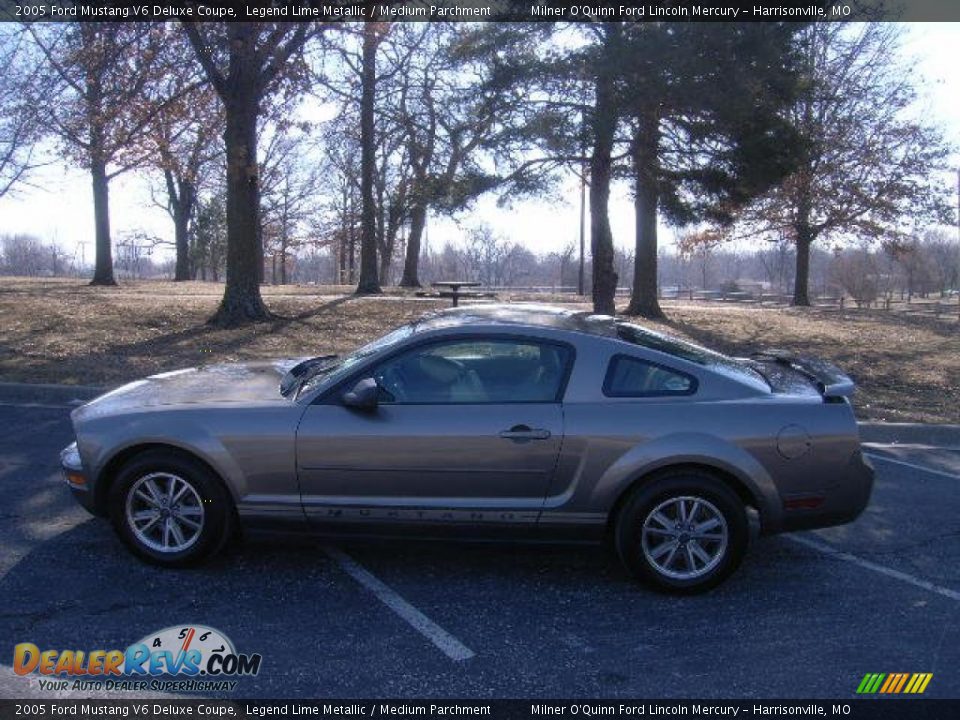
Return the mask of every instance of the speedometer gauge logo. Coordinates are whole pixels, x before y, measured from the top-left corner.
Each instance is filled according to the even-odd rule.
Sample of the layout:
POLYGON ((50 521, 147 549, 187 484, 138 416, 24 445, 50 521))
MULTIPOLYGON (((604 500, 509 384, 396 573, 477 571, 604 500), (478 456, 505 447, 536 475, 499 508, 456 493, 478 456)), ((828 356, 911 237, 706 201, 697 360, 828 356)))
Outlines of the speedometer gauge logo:
POLYGON ((184 653, 193 650, 199 651, 202 656, 215 653, 236 654, 233 644, 224 634, 213 628, 202 625, 185 626, 172 626, 146 636, 134 644, 147 646, 152 650, 179 650, 184 653))
POLYGON ((149 634, 128 648, 125 654, 125 674, 206 675, 257 675, 262 657, 258 654, 246 655, 237 653, 231 640, 217 629, 203 625, 196 624, 185 626, 171 626, 149 634))

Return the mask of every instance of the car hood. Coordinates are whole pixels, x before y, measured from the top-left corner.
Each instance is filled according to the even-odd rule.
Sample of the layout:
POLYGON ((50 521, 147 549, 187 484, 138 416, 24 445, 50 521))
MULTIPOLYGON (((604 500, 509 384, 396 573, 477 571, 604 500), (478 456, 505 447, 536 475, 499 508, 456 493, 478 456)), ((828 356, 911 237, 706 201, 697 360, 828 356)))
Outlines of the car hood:
POLYGON ((283 374, 303 358, 267 361, 214 364, 162 373, 129 383, 98 397, 74 411, 73 415, 75 419, 97 415, 111 414, 145 407, 179 405, 220 405, 226 403, 290 403, 291 399, 283 397, 278 389, 283 374))

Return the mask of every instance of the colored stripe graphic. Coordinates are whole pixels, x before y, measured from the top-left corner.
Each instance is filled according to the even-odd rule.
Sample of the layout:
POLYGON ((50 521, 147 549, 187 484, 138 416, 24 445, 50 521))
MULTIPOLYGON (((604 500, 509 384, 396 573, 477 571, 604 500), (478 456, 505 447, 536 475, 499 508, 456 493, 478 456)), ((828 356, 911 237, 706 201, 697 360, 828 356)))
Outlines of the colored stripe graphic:
POLYGON ((905 691, 914 694, 920 694, 924 692, 932 677, 932 673, 918 673, 912 678, 905 691))
POLYGON ((885 694, 923 694, 933 677, 933 673, 866 673, 856 689, 856 694, 872 694, 876 693, 885 694))
POLYGON ((878 676, 876 673, 868 673, 864 678, 857 692, 863 694, 867 694, 872 692, 871 688, 878 676))

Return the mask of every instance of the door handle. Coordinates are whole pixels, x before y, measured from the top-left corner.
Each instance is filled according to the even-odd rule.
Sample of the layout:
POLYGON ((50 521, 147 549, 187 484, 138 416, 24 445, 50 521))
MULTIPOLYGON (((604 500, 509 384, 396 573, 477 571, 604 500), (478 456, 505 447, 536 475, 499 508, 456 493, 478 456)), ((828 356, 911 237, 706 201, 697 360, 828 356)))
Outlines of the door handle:
POLYGON ((508 430, 501 431, 498 437, 516 441, 531 440, 544 440, 551 437, 551 431, 539 428, 532 428, 522 424, 513 426, 508 430))

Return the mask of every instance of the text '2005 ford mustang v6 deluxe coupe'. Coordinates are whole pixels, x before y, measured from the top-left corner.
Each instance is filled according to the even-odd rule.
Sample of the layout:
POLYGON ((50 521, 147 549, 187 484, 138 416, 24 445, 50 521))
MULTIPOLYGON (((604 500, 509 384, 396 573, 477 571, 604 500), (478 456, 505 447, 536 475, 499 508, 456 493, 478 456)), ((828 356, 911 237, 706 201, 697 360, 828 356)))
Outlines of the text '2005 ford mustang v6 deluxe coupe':
POLYGON ((221 549, 241 525, 295 528, 338 534, 410 534, 480 538, 610 540, 630 573, 663 591, 696 592, 713 587, 734 571, 744 554, 752 521, 766 534, 846 523, 857 517, 869 501, 874 472, 862 454, 850 400, 854 384, 833 365, 772 350, 739 360, 605 316, 531 305, 483 305, 435 313, 401 327, 345 357, 326 356, 299 361, 212 365, 160 374, 124 386, 72 411, 76 441, 61 453, 67 483, 85 508, 110 519, 124 542, 140 557, 169 567, 193 563, 221 549))

